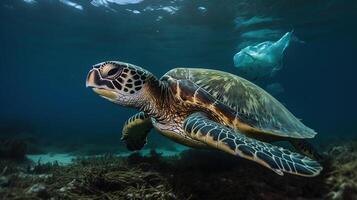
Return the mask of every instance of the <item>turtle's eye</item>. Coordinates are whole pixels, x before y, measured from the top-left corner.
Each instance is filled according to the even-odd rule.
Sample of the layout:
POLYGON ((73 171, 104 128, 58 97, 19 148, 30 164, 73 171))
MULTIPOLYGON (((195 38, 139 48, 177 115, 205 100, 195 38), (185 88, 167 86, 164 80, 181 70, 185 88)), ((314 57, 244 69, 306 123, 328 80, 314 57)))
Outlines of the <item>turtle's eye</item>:
POLYGON ((119 70, 119 68, 114 68, 112 69, 107 72, 107 76, 112 76, 116 75, 119 70))
POLYGON ((103 78, 107 78, 112 79, 119 75, 121 72, 123 68, 121 65, 111 62, 104 62, 106 63, 102 64, 101 65, 99 68, 100 73, 103 78))

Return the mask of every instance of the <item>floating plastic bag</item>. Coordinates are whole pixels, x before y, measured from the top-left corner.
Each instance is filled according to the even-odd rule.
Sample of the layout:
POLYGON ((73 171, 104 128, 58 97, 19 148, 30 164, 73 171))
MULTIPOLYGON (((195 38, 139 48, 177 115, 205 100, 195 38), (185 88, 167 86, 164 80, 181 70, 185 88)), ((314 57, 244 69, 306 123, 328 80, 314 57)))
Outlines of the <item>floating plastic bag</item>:
POLYGON ((248 46, 244 48, 236 54, 235 54, 233 58, 234 62, 234 66, 240 71, 242 75, 249 79, 255 79, 259 78, 270 77, 274 75, 276 71, 282 68, 282 61, 285 49, 287 48, 290 42, 292 36, 292 32, 286 32, 277 42, 266 41, 254 46, 248 46))

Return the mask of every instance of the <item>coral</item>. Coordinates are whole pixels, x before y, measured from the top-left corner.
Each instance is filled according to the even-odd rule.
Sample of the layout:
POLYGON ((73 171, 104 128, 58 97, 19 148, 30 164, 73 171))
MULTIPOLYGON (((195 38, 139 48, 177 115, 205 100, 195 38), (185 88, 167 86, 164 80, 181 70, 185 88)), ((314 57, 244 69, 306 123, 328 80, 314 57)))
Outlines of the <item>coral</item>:
POLYGON ((327 198, 336 200, 343 199, 357 199, 357 142, 352 142, 345 144, 341 144, 331 148, 328 153, 331 160, 331 170, 328 175, 328 177, 325 182, 330 186, 331 190, 328 194, 327 198))
POLYGON ((150 156, 143 156, 139 153, 137 152, 133 153, 127 157, 127 162, 129 166, 138 166, 142 169, 147 170, 154 170, 162 172, 166 172, 167 170, 171 168, 171 166, 169 166, 169 158, 164 158, 158 153, 153 149, 151 149, 150 152, 150 156))
POLYGON ((45 185, 41 183, 39 183, 32 185, 26 192, 26 194, 30 194, 29 195, 38 197, 42 199, 48 199, 50 196, 50 194, 49 194, 47 189, 45 185))
POLYGON ((182 152, 180 156, 168 157, 163 157, 153 149, 148 157, 135 153, 127 157, 116 157, 109 153, 101 156, 79 157, 72 164, 64 166, 56 163, 50 163, 44 164, 40 162, 29 165, 25 164, 20 165, 12 161, 0 161, 0 196, 6 199, 128 199, 216 199, 302 199, 344 199, 348 200, 356 198, 356 172, 357 164, 356 143, 346 144, 332 145, 329 149, 327 155, 330 159, 324 163, 325 170, 320 176, 313 178, 307 178, 290 175, 279 176, 261 166, 243 159, 238 159, 218 151, 189 150, 182 152))
POLYGON ((113 156, 109 154, 108 155, 92 157, 82 157, 77 159, 72 165, 66 166, 62 166, 55 164, 42 164, 39 162, 27 169, 26 173, 18 172, 3 176, 11 182, 3 186, 0 190, 0 195, 7 199, 15 199, 38 198, 47 199, 51 198, 60 199, 131 199, 179 199, 172 191, 173 190, 164 176, 157 172, 149 170, 144 170, 138 167, 128 165, 126 159, 113 156))

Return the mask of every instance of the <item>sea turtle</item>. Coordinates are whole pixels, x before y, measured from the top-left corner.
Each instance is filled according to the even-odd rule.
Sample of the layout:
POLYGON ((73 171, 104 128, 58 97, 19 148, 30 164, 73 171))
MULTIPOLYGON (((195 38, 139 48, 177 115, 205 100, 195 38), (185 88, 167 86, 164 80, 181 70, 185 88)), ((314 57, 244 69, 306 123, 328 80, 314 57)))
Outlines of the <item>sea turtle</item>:
POLYGON ((316 154, 304 139, 314 137, 317 133, 306 126, 273 97, 256 85, 247 80, 226 72, 208 69, 194 68, 174 68, 158 79, 150 72, 136 65, 117 61, 108 61, 94 65, 87 76, 86 86, 91 88, 102 97, 121 106, 137 108, 140 112, 128 119, 123 128, 122 139, 126 144, 129 150, 140 150, 146 142, 147 135, 153 127, 160 133, 179 143, 192 147, 219 149, 230 154, 256 162, 272 170, 280 175, 287 173, 303 176, 317 176, 323 168, 318 162, 312 159, 316 154), (290 141, 300 153, 296 153, 284 148, 273 145, 273 141, 290 141))

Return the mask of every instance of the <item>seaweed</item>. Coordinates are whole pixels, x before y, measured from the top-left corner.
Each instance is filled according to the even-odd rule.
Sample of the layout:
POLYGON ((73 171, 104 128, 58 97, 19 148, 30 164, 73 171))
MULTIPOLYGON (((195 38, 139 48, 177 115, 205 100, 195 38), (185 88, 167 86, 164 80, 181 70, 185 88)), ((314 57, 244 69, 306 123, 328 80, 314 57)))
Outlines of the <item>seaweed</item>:
POLYGON ((329 159, 324 162, 325 169, 320 176, 313 178, 307 178, 290 175, 279 176, 261 166, 243 159, 235 158, 218 151, 198 150, 189 150, 182 152, 180 156, 168 157, 163 157, 153 149, 149 156, 143 156, 136 152, 127 157, 119 157, 112 154, 106 154, 99 156, 82 156, 75 159, 72 164, 64 166, 57 163, 45 163, 19 164, 9 160, 0 162, 0 196, 6 199, 189 199, 193 200, 198 199, 344 199, 348 200, 356 197, 357 168, 356 159, 356 142, 347 144, 343 143, 329 147, 326 154, 329 159))
POLYGON ((68 166, 61 166, 57 164, 46 163, 46 164, 37 163, 29 170, 25 173, 19 171, 6 176, 1 176, 12 181, 10 183, 1 186, 0 195, 7 199, 27 199, 31 198, 44 199, 52 198, 57 199, 153 199, 177 199, 176 195, 172 193, 172 189, 164 177, 157 172, 153 171, 145 171, 137 167, 129 167, 125 158, 116 157, 112 155, 108 154, 107 155, 91 157, 80 157, 75 160, 74 163, 68 166))
POLYGON ((330 158, 330 169, 326 183, 331 189, 326 198, 333 199, 357 199, 357 141, 351 141, 351 142, 339 144, 330 148, 328 152, 330 158))

